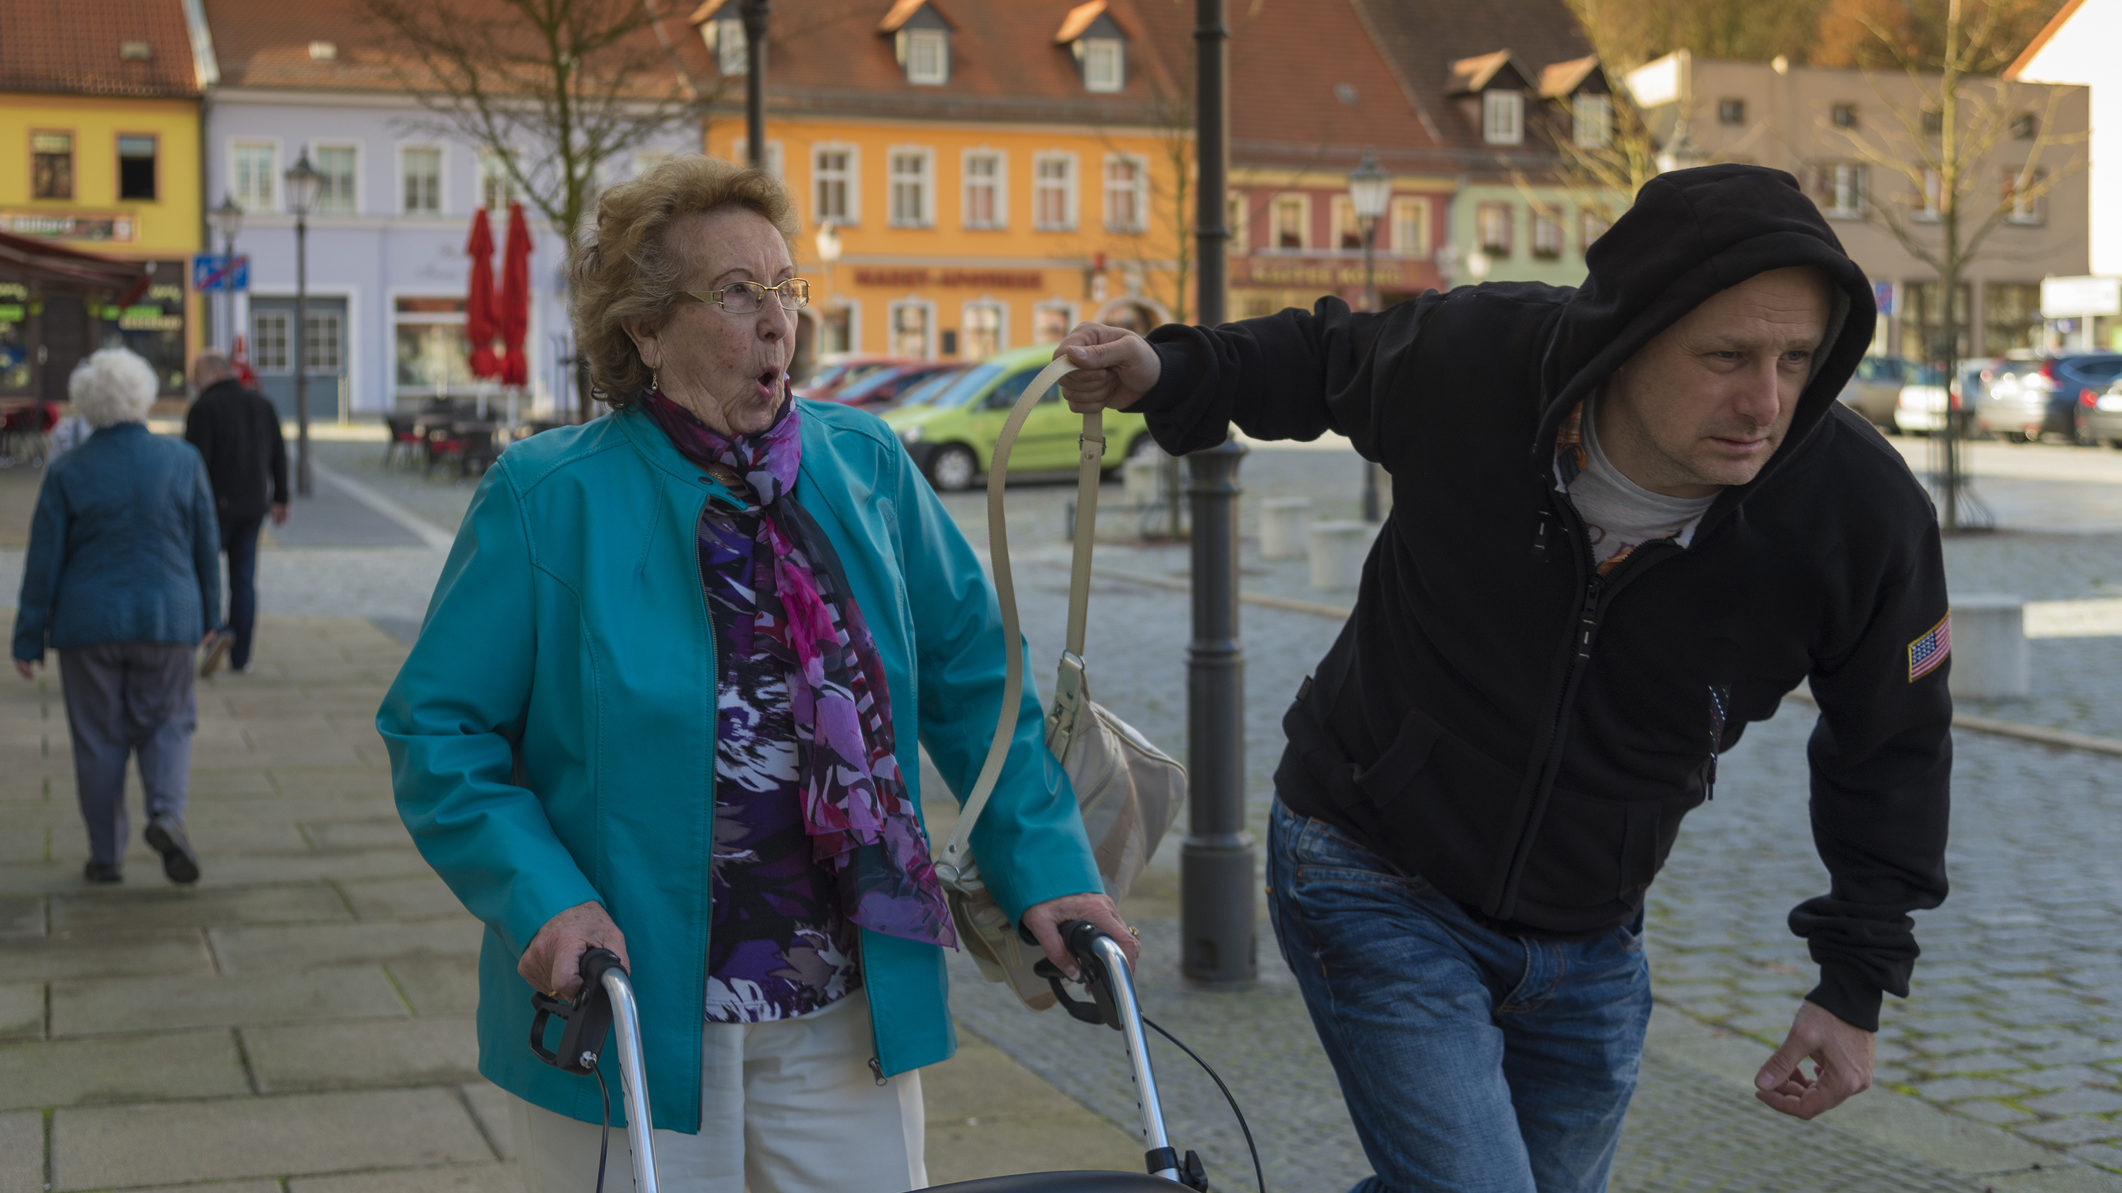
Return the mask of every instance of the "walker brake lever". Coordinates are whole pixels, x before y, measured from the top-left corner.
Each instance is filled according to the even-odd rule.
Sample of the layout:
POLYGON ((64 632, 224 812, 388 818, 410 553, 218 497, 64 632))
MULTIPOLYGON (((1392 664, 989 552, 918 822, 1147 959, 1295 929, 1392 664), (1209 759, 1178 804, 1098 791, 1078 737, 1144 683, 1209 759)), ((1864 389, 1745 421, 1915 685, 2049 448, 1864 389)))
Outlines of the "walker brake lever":
MULTIPOLYGON (((1082 1022, 1121 1030, 1119 1009, 1111 991, 1111 979, 1104 960, 1093 947, 1096 940, 1107 937, 1104 932, 1089 920, 1072 920, 1059 925, 1058 930, 1067 949, 1078 962, 1082 982, 1092 997, 1087 1001, 1071 997, 1065 990, 1063 973, 1049 960, 1041 960, 1034 965, 1034 973, 1046 979, 1056 999, 1070 1016, 1082 1022)), ((1032 944, 1030 934, 1020 927, 1020 937, 1032 944)))
POLYGON ((584 1076, 596 1068, 609 1034, 613 1015, 610 999, 602 984, 603 974, 614 968, 623 968, 616 954, 598 947, 585 952, 579 965, 583 986, 573 1003, 534 990, 530 998, 535 1012, 530 1031, 530 1048, 542 1061, 566 1072, 584 1076), (557 1049, 544 1047, 548 1021, 557 1018, 564 1024, 557 1049))

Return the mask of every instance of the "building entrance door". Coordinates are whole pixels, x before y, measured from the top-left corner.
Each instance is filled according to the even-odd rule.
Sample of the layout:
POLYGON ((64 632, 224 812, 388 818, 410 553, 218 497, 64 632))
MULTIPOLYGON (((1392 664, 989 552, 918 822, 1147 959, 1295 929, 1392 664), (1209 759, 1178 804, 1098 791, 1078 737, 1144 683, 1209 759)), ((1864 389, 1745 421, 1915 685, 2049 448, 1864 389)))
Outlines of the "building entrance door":
MULTIPOLYGON (((346 330, 347 303, 343 297, 311 297, 307 302, 304 352, 310 420, 337 419, 343 388, 348 384, 346 330)), ((285 419, 295 418, 296 371, 294 357, 295 300, 281 297, 254 297, 250 304, 250 357, 258 376, 260 391, 271 400, 285 419)))
POLYGON ((91 340, 90 320, 83 300, 79 295, 58 294, 46 297, 33 336, 32 358, 36 361, 40 396, 45 401, 63 402, 68 400, 68 385, 74 367, 97 347, 91 340))

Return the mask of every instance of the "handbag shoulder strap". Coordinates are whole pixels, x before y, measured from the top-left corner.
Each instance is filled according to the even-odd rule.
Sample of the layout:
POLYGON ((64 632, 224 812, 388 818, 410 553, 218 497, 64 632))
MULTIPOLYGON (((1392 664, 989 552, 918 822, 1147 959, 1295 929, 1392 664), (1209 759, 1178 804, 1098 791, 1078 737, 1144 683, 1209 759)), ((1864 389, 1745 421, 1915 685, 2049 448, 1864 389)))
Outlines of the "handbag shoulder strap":
MULTIPOLYGON (((991 560, 1002 618, 1006 669, 997 725, 985 762, 938 862, 938 871, 947 881, 963 870, 970 847, 970 835, 995 788, 1015 734, 1023 680, 1023 648, 1008 549, 1004 496, 1010 454, 1023 425, 1042 395, 1075 367, 1058 358, 1037 374, 1014 404, 999 435, 988 473, 988 516, 991 560)), ((1083 669, 1081 657, 1086 630, 1090 567, 1103 449, 1102 412, 1085 413, 1079 454, 1078 495, 1066 649, 1056 701, 1057 711, 1077 709, 1081 703, 1083 669)), ((1066 729, 1072 735, 1074 714, 1068 713, 1066 729)))

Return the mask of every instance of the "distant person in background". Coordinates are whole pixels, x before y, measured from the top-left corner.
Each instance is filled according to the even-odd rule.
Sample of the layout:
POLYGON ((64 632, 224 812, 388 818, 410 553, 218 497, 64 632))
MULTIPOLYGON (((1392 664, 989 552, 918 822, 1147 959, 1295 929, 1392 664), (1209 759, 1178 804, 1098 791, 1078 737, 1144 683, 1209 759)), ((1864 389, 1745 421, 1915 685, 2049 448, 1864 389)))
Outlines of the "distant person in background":
POLYGON ((278 415, 268 398, 245 386, 229 358, 208 352, 195 359, 191 377, 197 396, 186 416, 185 437, 203 457, 215 500, 221 544, 227 555, 229 600, 228 621, 208 639, 198 672, 202 678, 211 677, 225 661, 236 674, 249 670, 256 616, 255 568, 258 538, 265 518, 284 525, 289 513, 287 458, 278 415))
POLYGON ((40 490, 24 565, 12 653, 19 674, 31 679, 48 646, 58 651, 81 810, 91 850, 83 875, 91 883, 118 883, 128 828, 123 789, 128 760, 137 753, 148 821, 144 838, 161 854, 166 876, 179 884, 197 882, 200 867, 183 829, 195 711, 193 652, 219 620, 218 538, 213 495, 198 453, 183 443, 151 434, 143 423, 159 387, 147 361, 122 347, 97 351, 74 369, 68 386, 73 408, 95 429, 87 441, 49 464, 40 490))

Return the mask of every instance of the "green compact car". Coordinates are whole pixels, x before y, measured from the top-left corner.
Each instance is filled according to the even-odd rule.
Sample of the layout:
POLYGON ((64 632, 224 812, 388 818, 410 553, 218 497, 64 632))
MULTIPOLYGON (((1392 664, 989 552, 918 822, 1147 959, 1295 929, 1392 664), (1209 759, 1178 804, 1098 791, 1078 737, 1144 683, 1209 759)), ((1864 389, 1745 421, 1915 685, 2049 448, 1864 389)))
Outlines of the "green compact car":
MULTIPOLYGON (((957 375, 948 385, 882 415, 935 488, 940 491, 964 490, 989 468, 1000 432, 1010 409, 1028 383, 1052 360, 1054 343, 1002 352, 957 375)), ((1009 462, 1011 475, 1074 473, 1083 416, 1070 411, 1055 386, 1043 394, 1022 428, 1009 462)), ((1142 415, 1108 410, 1104 419, 1107 472, 1153 443, 1142 415)))

